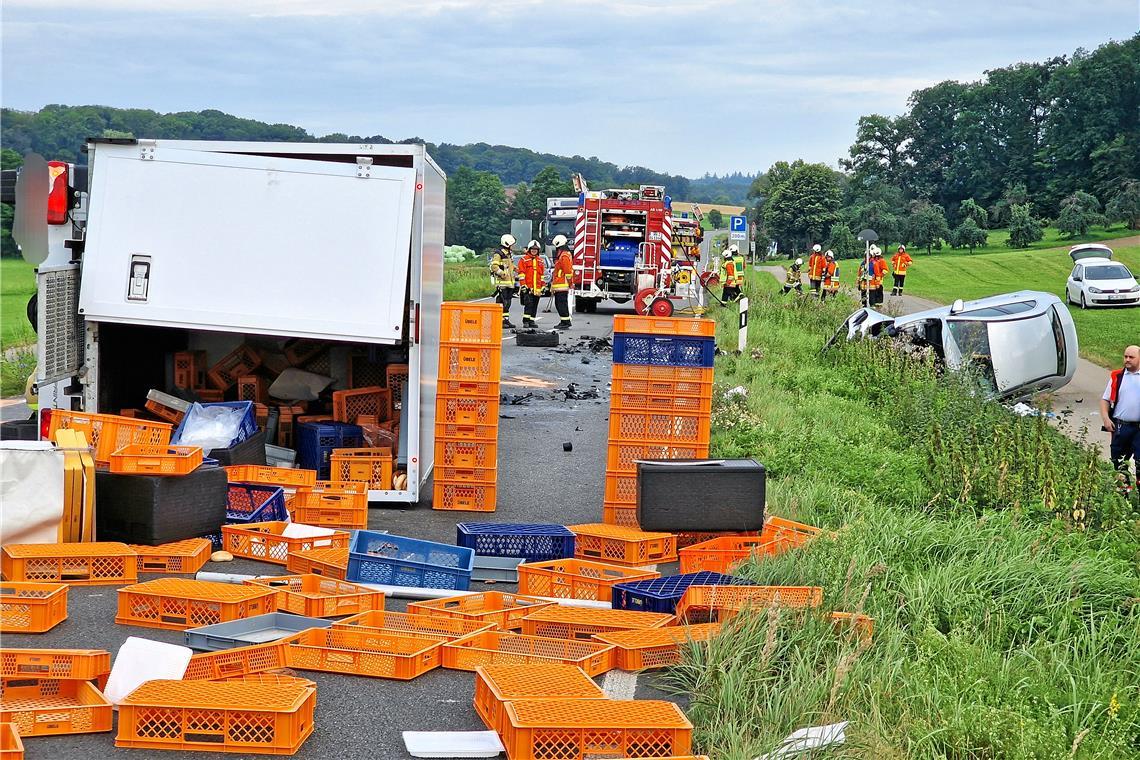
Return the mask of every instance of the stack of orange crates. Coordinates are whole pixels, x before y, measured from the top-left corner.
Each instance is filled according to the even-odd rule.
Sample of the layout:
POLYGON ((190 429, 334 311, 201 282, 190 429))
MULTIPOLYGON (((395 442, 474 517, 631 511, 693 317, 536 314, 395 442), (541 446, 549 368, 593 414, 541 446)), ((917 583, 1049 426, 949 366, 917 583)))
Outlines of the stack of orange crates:
POLYGON ((499 404, 499 386, 502 345, 502 310, 499 304, 474 304, 450 301, 441 306, 441 333, 436 412, 434 483, 433 509, 490 512, 496 509, 496 470, 499 404))
POLYGON ((614 317, 614 361, 612 373, 610 424, 603 515, 605 523, 637 528, 637 460, 680 459, 699 459, 708 457, 713 381, 712 355, 715 348, 715 324, 714 320, 624 315, 614 317))

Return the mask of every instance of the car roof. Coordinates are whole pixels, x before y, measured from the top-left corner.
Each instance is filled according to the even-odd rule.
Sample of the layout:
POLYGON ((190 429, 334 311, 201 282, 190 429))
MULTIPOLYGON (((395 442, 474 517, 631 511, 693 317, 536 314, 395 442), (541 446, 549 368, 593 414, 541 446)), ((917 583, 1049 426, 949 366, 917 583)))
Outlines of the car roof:
POLYGON ((913 321, 934 317, 943 318, 958 317, 981 320, 1005 320, 1013 318, 1020 319, 1043 313, 1050 306, 1061 302, 1056 295, 1040 291, 1023 290, 964 302, 961 310, 951 315, 951 306, 943 306, 895 318, 895 325, 900 327, 913 321), (1010 315, 972 316, 970 312, 991 308, 1033 300, 1036 304, 1032 310, 1010 315))

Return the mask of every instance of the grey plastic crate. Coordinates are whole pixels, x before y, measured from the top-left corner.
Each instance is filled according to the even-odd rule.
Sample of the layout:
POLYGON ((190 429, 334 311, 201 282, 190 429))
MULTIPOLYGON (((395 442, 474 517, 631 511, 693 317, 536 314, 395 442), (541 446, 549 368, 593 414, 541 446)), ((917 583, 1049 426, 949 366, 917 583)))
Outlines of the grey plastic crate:
POLYGON ((331 626, 332 621, 279 612, 253 616, 248 618, 189 629, 184 632, 187 646, 197 650, 214 651, 275 641, 311 628, 326 628, 331 626))
POLYGON ((527 559, 520 557, 500 557, 475 555, 474 561, 472 581, 518 583, 518 572, 516 567, 527 559))

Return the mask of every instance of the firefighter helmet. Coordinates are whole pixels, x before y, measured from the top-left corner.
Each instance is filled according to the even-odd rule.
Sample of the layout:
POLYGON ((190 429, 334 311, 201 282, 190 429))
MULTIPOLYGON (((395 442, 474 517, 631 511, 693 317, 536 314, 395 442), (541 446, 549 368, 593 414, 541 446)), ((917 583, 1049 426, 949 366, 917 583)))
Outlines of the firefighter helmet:
POLYGON ((729 246, 729 252, 735 254, 739 252, 739 247, 735 244, 733 244, 729 246))
POLYGON ((527 252, 532 250, 537 251, 541 249, 541 246, 537 240, 532 239, 528 243, 526 247, 527 252))
POLYGON ((900 252, 904 252, 906 251, 905 246, 900 244, 897 250, 900 252))
POLYGON ((795 261, 795 266, 802 266, 803 262, 803 258, 797 258, 795 261))
POLYGON ((834 259, 834 254, 832 250, 828 250, 825 254, 826 258, 830 259, 834 259))
POLYGON ((503 234, 500 239, 500 245, 507 248, 512 247, 516 244, 516 240, 513 235, 509 234, 503 234))
POLYGON ((820 244, 816 244, 812 247, 813 252, 819 252, 822 250, 820 244))
POLYGON ((552 241, 552 246, 557 249, 568 245, 568 240, 566 236, 561 234, 555 236, 552 241))

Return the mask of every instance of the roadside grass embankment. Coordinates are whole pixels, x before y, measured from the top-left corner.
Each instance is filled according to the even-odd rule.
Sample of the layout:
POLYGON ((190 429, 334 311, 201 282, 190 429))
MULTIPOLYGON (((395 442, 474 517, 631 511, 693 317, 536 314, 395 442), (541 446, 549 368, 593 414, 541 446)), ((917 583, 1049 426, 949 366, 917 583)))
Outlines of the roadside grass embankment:
MULTIPOLYGON (((806 726, 849 720, 846 745, 827 757, 890 758, 1136 758, 1140 745, 1140 512, 1116 493, 1113 474, 1094 452, 1067 441, 1041 418, 1019 418, 971 393, 967 379, 948 376, 886 344, 851 343, 821 356, 821 346, 854 305, 849 298, 822 305, 807 299, 780 299, 777 282, 766 274, 753 278, 749 347, 743 356, 718 356, 712 456, 751 456, 768 466, 770 511, 829 530, 801 550, 745 565, 735 572, 769 585, 821 585, 825 609, 862 612, 875 617, 875 639, 869 645, 830 627, 825 618, 777 609, 746 611, 711 643, 690 647, 685 663, 664 676, 669 686, 687 692, 701 750, 721 760, 749 760, 777 748, 783 736, 806 726), (749 391, 745 400, 724 401, 723 390, 740 385, 749 391)), ((735 308, 716 311, 721 346, 736 344, 735 308)))
POLYGON ((35 291, 35 277, 33 267, 21 259, 0 258, 0 353, 0 396, 7 397, 23 392, 26 379, 35 367, 34 348, 35 334, 27 320, 26 309, 28 301, 35 291))
POLYGON ((468 261, 456 263, 446 263, 444 271, 444 300, 454 301, 461 300, 471 300, 490 296, 494 293, 485 257, 480 256, 474 261, 468 261))

